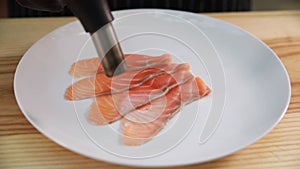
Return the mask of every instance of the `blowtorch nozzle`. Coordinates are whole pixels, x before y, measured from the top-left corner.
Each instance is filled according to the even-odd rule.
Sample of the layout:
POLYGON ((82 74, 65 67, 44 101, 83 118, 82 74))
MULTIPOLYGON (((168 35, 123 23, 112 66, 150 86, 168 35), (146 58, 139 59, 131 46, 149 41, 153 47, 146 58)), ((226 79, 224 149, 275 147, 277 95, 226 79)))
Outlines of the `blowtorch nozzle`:
POLYGON ((126 71, 127 66, 119 43, 114 29, 112 24, 113 18, 109 7, 106 0, 65 0, 68 7, 80 21, 87 33, 88 31, 92 37, 92 39, 98 54, 101 61, 102 66, 106 75, 110 77, 116 75, 120 74, 126 71))

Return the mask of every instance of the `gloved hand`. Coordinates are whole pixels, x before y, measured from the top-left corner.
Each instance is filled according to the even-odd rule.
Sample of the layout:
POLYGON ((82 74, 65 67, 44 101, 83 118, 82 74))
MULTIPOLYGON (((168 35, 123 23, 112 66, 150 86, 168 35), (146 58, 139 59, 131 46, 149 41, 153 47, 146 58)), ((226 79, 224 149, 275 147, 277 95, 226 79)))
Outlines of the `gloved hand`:
POLYGON ((17 0, 18 3, 22 6, 36 10, 44 11, 55 12, 61 12, 64 8, 65 4, 63 0, 17 0))

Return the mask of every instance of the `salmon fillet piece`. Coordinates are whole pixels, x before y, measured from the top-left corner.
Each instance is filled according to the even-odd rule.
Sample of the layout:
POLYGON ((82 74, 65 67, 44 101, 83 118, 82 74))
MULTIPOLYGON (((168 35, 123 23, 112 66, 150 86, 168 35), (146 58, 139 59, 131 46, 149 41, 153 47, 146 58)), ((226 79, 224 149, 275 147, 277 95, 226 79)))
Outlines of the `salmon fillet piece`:
MULTIPOLYGON (((136 54, 125 54, 124 56, 129 69, 134 70, 136 70, 153 66, 157 65, 170 64, 172 60, 172 56, 168 54, 164 54, 159 56, 151 56, 136 54)), ((100 60, 98 57, 94 57, 96 58, 92 58, 80 60, 72 64, 72 65, 69 72, 72 76, 77 77, 90 76, 94 75, 98 73, 102 73, 103 71, 100 60)))
POLYGON ((103 73, 102 74, 98 74, 92 77, 88 77, 84 79, 79 80, 69 87, 67 89, 65 95, 66 100, 77 100, 84 99, 97 96, 102 95, 121 92, 139 86, 147 80, 155 77, 162 74, 167 73, 171 73, 175 71, 181 65, 175 64, 170 64, 168 65, 163 65, 155 67, 148 68, 140 70, 136 70, 128 71, 120 75, 116 76, 112 78, 108 77, 103 73))
POLYGON ((107 95, 96 97, 95 100, 91 106, 88 116, 88 120, 92 123, 98 125, 102 125, 114 122, 114 121, 119 120, 123 116, 128 113, 140 106, 146 104, 152 100, 162 96, 166 94, 170 89, 187 81, 195 77, 189 72, 189 64, 180 64, 175 70, 176 72, 171 73, 167 73, 148 80, 140 86, 136 87, 124 92, 118 93, 111 95, 107 95))
POLYGON ((122 136, 122 140, 123 144, 130 146, 135 146, 143 144, 150 140, 165 126, 169 119, 170 119, 179 111, 181 107, 191 102, 201 98, 209 94, 210 90, 202 80, 198 77, 180 85, 173 88, 163 97, 158 98, 139 108, 127 114, 121 121, 122 136))
POLYGON ((106 76, 103 72, 100 60, 97 58, 86 59, 75 62, 71 67, 70 74, 76 77, 80 77, 89 76, 79 80, 68 87, 65 93, 66 100, 77 100, 91 98, 95 99, 88 112, 88 121, 96 125, 102 125, 111 123, 117 120, 121 119, 121 127, 122 133, 121 140, 124 145, 133 146, 141 145, 147 142, 157 135, 161 129, 163 129, 167 123, 183 106, 203 97, 207 95, 211 92, 210 88, 198 77, 195 78, 193 74, 189 71, 190 67, 188 64, 178 64, 172 63, 171 56, 167 54, 155 57, 135 54, 125 54, 125 59, 129 69, 124 73, 118 76, 111 78, 106 76))

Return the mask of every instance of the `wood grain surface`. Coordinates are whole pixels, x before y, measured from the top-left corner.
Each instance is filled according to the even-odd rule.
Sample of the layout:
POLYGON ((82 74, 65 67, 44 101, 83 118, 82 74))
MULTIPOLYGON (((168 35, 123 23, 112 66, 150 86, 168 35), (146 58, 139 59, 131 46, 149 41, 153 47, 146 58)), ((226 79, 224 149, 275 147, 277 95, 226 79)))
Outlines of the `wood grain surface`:
MULTIPOLYGON (((36 41, 54 29, 74 20, 74 18, 46 18, 42 19, 1 19, 0 22, 0 169, 13 168, 26 168, 30 169, 51 168, 96 168, 100 169, 108 168, 115 169, 128 167, 111 164, 87 158, 67 150, 48 139, 37 131, 25 118, 18 107, 14 96, 13 85, 13 79, 15 70, 18 63, 23 54, 36 41)), ((236 153, 221 159, 201 164, 182 167, 177 168, 185 168, 194 169, 198 168, 209 169, 227 169, 240 168, 258 169, 262 168, 283 169, 300 169, 300 11, 279 11, 275 12, 257 12, 206 14, 208 15, 229 22, 242 28, 252 33, 269 45, 278 55, 286 67, 290 76, 292 88, 292 96, 290 105, 288 110, 281 122, 270 133, 254 144, 236 153)))

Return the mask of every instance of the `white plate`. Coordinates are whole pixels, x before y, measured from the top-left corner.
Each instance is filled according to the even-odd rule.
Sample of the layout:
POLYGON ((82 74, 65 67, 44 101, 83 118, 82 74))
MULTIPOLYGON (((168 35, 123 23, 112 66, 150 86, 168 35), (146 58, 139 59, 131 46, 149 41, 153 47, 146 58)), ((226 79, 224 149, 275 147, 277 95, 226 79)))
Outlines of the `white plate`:
POLYGON ((288 75, 283 65, 274 52, 259 40, 248 33, 234 26, 206 16, 184 12, 165 10, 128 10, 114 12, 115 19, 114 24, 123 49, 127 53, 139 53, 152 54, 171 53, 174 57, 175 62, 188 62, 194 74, 203 78, 212 89, 211 95, 185 107, 180 113, 173 118, 159 135, 144 145, 137 147, 127 147, 120 143, 118 122, 108 126, 97 127, 89 124, 86 119, 86 113, 92 100, 87 100, 72 102, 64 100, 63 96, 66 88, 75 80, 67 73, 71 64, 78 59, 88 58, 96 56, 95 50, 88 35, 83 30, 79 22, 70 23, 50 33, 33 45, 25 54, 17 67, 14 84, 16 98, 21 109, 28 120, 42 133, 55 142, 73 151, 92 158, 104 161, 126 165, 139 166, 176 166, 203 162, 225 156, 235 152, 253 143, 269 132, 279 121, 286 111, 290 98, 291 91, 288 75))

